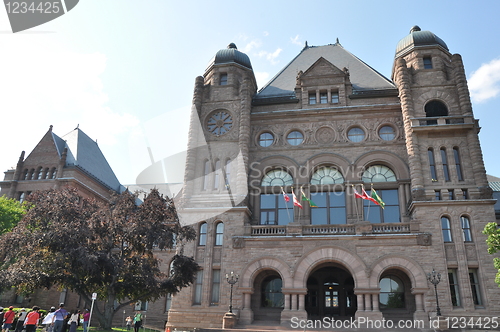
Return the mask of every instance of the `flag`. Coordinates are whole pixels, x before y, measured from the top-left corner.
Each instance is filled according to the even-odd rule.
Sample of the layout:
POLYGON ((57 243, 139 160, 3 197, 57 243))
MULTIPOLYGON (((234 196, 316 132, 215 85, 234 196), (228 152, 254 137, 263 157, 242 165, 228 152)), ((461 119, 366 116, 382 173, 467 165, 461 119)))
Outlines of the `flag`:
POLYGON ((367 194, 363 186, 362 189, 362 193, 363 197, 361 198, 371 201, 376 204, 379 204, 374 198, 367 194))
POLYGON ((365 199, 365 197, 358 193, 354 186, 353 187, 354 195, 356 198, 360 198, 365 199))
POLYGON ((285 202, 289 202, 290 200, 289 196, 284 192, 283 187, 281 187, 282 194, 285 201, 285 202))
POLYGON ((385 204, 382 200, 378 195, 376 191, 372 188, 371 189, 371 197, 375 203, 382 207, 384 210, 385 204))
POLYGON ((302 196, 301 198, 304 202, 305 201, 309 202, 310 207, 318 207, 313 201, 306 197, 305 193, 304 193, 301 188, 301 192, 302 196))
POLYGON ((293 204, 294 206, 298 206, 301 209, 303 209, 303 206, 301 205, 293 191, 292 190, 293 200, 293 204))

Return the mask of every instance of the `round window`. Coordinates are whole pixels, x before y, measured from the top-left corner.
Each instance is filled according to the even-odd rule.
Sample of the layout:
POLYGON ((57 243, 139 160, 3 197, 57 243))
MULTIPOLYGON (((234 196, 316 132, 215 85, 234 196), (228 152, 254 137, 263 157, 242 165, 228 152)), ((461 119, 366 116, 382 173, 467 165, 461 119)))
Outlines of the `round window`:
POLYGON ((233 121, 232 117, 230 113, 225 111, 218 111, 211 114, 208 119, 206 126, 208 131, 217 136, 223 135, 227 133, 231 129, 233 125, 233 121))
POLYGON ((395 132, 393 127, 391 126, 382 126, 379 131, 379 135, 382 140, 389 141, 393 140, 395 137, 395 132))
POLYGON ((259 145, 263 147, 268 147, 273 144, 274 140, 274 136, 270 133, 267 132, 265 133, 260 134, 259 139, 259 145))
POLYGON ((363 141, 365 137, 365 133, 364 132, 361 128, 357 127, 353 127, 355 128, 351 128, 348 132, 348 139, 353 142, 359 142, 363 141))
POLYGON ((301 132, 297 131, 291 131, 287 136, 287 141, 290 145, 294 145, 295 146, 300 145, 303 141, 303 135, 301 132))

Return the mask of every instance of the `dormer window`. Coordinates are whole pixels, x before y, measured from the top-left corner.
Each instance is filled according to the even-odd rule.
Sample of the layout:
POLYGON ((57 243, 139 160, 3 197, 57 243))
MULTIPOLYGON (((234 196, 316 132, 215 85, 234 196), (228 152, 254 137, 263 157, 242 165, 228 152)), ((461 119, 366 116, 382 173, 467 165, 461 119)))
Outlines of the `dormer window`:
POLYGON ((219 80, 220 85, 227 85, 228 83, 228 77, 227 73, 223 73, 221 74, 220 75, 220 82, 219 80))
POLYGON ((432 63, 432 58, 429 56, 425 57, 423 59, 424 66, 424 69, 431 69, 433 68, 432 63))
POLYGON ((328 103, 328 97, 327 92, 321 92, 320 95, 320 102, 321 104, 325 104, 328 103))
POLYGON ((309 104, 312 105, 316 104, 316 94, 315 92, 311 92, 310 94, 309 92, 309 104))
POLYGON ((339 103, 339 95, 337 91, 332 91, 331 94, 331 103, 339 103))

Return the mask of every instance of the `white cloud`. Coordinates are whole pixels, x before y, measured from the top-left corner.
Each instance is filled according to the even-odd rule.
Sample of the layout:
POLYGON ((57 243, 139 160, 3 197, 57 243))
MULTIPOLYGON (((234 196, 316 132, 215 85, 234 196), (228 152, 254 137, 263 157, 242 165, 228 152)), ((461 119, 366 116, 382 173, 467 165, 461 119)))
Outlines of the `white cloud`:
POLYGON ((269 32, 268 31, 264 31, 263 34, 263 35, 267 37, 268 35, 269 37, 269 32))
POLYGON ((494 59, 488 63, 482 64, 479 69, 472 73, 468 83, 471 94, 472 99, 476 102, 483 102, 489 99, 496 97, 500 92, 500 59, 494 59))
POLYGON ((257 39, 251 41, 245 45, 242 51, 244 53, 250 53, 253 49, 258 48, 261 46, 261 41, 257 39))
POLYGON ((257 54, 259 57, 263 57, 267 59, 270 63, 274 65, 280 62, 275 59, 278 57, 282 50, 280 47, 273 52, 272 53, 265 51, 261 51, 257 54))
POLYGON ((300 40, 299 42, 299 35, 296 35, 294 38, 290 37, 291 42, 296 45, 301 46, 303 46, 303 44, 300 40))

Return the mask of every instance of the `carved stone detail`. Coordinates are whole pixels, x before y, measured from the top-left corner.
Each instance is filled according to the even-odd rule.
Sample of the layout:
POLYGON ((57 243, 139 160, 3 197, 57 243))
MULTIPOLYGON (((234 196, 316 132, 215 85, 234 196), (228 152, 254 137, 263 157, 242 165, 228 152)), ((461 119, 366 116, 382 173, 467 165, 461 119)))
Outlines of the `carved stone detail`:
POLYGON ((419 234, 417 237, 417 244, 420 245, 424 246, 428 246, 432 245, 432 235, 428 233, 423 233, 425 234, 419 234))

